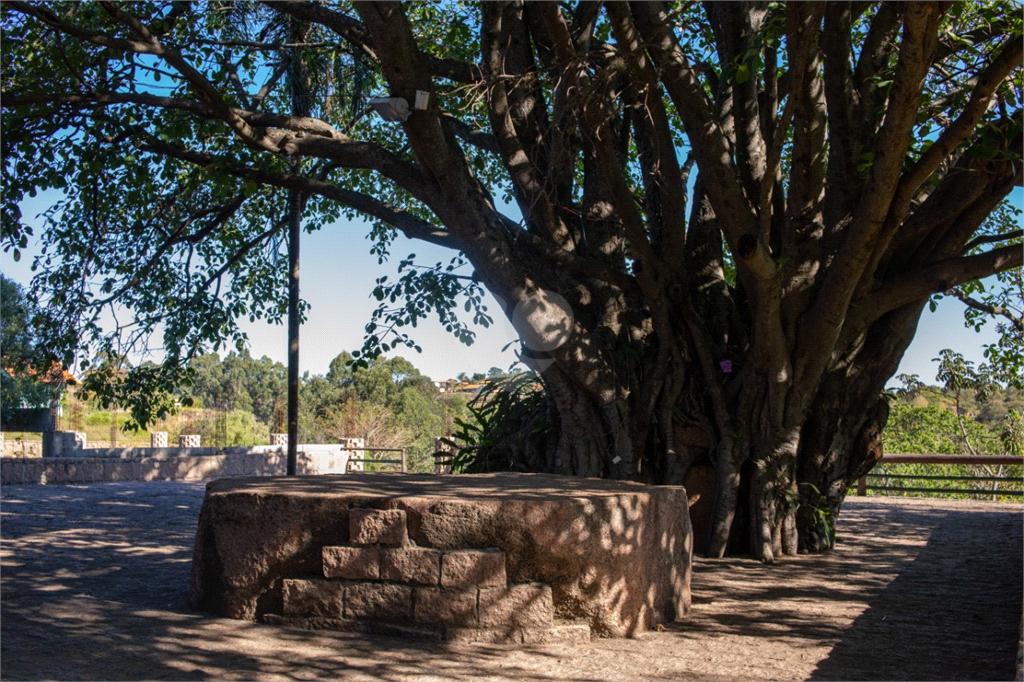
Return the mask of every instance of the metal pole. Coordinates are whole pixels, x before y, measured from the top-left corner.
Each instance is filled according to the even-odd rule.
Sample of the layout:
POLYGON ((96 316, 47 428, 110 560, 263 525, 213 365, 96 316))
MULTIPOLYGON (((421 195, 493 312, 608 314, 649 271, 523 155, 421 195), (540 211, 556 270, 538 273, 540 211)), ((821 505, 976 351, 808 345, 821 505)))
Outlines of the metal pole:
MULTIPOLYGON (((299 261, 301 226, 301 196, 297 190, 291 190, 288 195, 289 211, 289 230, 288 253, 289 264, 288 357, 288 389, 287 424, 288 442, 286 472, 288 476, 296 476, 298 432, 297 434, 299 377, 299 261)), ((293 167, 297 164, 293 160, 293 167)))

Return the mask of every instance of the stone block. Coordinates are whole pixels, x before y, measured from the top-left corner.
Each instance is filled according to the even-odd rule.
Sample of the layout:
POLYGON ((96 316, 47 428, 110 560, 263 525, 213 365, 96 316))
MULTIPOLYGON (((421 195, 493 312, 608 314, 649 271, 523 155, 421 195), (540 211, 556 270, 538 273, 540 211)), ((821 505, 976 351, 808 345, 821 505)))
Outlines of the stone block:
POLYGON ((443 553, 441 564, 441 585, 445 587, 460 588, 473 586, 490 587, 505 586, 507 582, 504 551, 495 550, 456 550, 443 553))
POLYGON ((349 516, 350 524, 350 539, 353 544, 378 544, 396 546, 400 546, 408 543, 408 537, 405 512, 401 510, 352 509, 349 516))
POLYGON ((373 583, 362 583, 358 584, 349 584, 345 589, 345 616, 349 618, 363 618, 398 621, 410 619, 412 614, 412 588, 404 585, 373 583))
POLYGON ((513 625, 528 627, 543 627, 552 626, 554 615, 552 593, 550 586, 538 583, 529 583, 495 588, 481 589, 479 599, 479 616, 481 626, 485 627, 513 625))
POLYGON ((25 461, 25 474, 24 483, 42 484, 46 484, 46 466, 43 460, 25 461))
POLYGON ((0 486, 25 484, 25 469, 24 462, 12 457, 8 458, 0 458, 0 486))
POLYGON ((410 583, 421 585, 439 585, 441 552, 435 549, 416 547, 404 547, 400 548, 380 548, 380 576, 382 580, 410 583))
POLYGON ((344 584, 339 582, 317 579, 285 579, 282 586, 284 614, 290 616, 306 616, 341 617, 343 612, 343 600, 344 584))
POLYGON ((414 620, 419 623, 435 623, 461 627, 471 627, 476 625, 478 621, 477 614, 477 588, 453 590, 434 588, 417 588, 415 595, 414 620))
POLYGON ((148 458, 141 462, 141 480, 148 481, 160 480, 160 471, 161 461, 156 459, 148 458))
POLYGON ((150 432, 151 440, 150 448, 168 448, 168 432, 164 431, 154 431, 150 432))
POLYGON ((341 578, 353 580, 376 580, 380 578, 380 549, 374 546, 363 547, 329 546, 322 549, 323 572, 324 576, 330 578, 341 578))
POLYGON ((113 460, 104 460, 102 464, 103 469, 102 480, 105 482, 116 482, 126 480, 124 473, 124 467, 122 462, 113 460))

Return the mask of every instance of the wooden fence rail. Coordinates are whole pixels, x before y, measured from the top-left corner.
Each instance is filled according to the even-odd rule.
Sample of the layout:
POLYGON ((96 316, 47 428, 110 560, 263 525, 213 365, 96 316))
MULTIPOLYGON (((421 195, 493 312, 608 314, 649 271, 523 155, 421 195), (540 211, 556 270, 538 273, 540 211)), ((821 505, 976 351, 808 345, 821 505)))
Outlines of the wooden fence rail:
MULTIPOLYGON (((868 489, 898 492, 941 493, 1010 496, 1024 497, 1024 489, 963 489, 868 485, 868 479, 886 479, 936 481, 962 481, 967 483, 978 481, 993 482, 1022 483, 1021 476, 992 476, 889 474, 874 474, 870 473, 857 480, 857 496, 865 496, 868 489)), ((992 466, 1024 465, 1024 458, 1006 455, 951 455, 925 454, 886 454, 881 459, 880 464, 922 464, 992 466)))
POLYGON ((348 461, 349 465, 347 470, 351 471, 351 464, 356 462, 360 463, 389 464, 400 464, 402 473, 407 473, 407 456, 405 447, 372 447, 354 446, 340 449, 349 451, 368 452, 395 452, 400 453, 400 459, 377 459, 364 457, 362 458, 350 458, 348 461))

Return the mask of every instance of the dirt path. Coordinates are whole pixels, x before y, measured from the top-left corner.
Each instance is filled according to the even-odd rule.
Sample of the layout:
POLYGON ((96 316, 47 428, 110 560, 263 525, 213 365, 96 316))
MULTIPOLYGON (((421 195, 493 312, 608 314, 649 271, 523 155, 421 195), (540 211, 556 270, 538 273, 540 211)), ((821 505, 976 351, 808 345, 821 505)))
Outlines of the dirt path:
POLYGON ((131 483, 82 486, 16 486, 0 490, 0 678, 13 679, 248 679, 458 680, 1013 679, 1022 601, 1022 506, 1010 504, 850 498, 841 519, 839 548, 829 557, 800 557, 766 568, 747 560, 695 561, 693 612, 672 629, 633 640, 596 640, 584 647, 454 648, 349 634, 298 631, 207 617, 185 609, 192 540, 203 489, 202 483, 131 483))

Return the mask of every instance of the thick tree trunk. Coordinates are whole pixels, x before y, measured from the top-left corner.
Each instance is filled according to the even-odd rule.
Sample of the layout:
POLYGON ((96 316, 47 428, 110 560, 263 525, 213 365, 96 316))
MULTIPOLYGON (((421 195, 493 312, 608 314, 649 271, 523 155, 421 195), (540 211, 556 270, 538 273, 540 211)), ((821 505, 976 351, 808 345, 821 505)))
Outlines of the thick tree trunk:
MULTIPOLYGON (((906 312, 901 322, 886 329, 900 339, 864 348, 859 371, 837 370, 827 373, 803 417, 787 416, 792 424, 772 426, 769 420, 782 413, 773 407, 771 392, 741 390, 728 415, 730 427, 722 430, 705 398, 708 388, 692 362, 680 357, 673 359, 690 379, 685 390, 673 392, 664 387, 653 399, 637 390, 618 402, 603 403, 595 396, 614 394, 616 387, 598 382, 586 388, 576 378, 553 358, 543 374, 560 425, 556 444, 549 452, 546 469, 574 476, 628 477, 656 484, 684 484, 688 470, 697 457, 707 457, 714 467, 717 484, 710 526, 694 530, 708 534, 707 555, 718 558, 731 553, 747 553, 766 563, 799 552, 822 552, 833 548, 836 519, 849 486, 881 457, 880 436, 887 414, 887 403, 880 390, 909 341, 906 312), (695 416, 708 425, 706 448, 678 441, 673 434, 700 433, 695 416)), ((748 376, 767 376, 763 371, 751 370, 748 376)))

